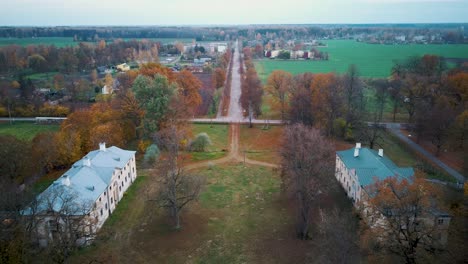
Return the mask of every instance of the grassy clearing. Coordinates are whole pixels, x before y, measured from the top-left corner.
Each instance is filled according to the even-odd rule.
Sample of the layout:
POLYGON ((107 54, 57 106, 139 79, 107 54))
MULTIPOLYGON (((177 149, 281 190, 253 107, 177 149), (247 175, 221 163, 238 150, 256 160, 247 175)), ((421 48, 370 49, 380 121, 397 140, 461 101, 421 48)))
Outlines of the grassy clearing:
POLYGON ((300 241, 294 238, 293 220, 286 204, 281 202, 280 183, 279 175, 270 169, 256 166, 243 166, 239 164, 232 164, 209 169, 203 169, 195 172, 206 177, 207 183, 198 202, 190 205, 182 214, 182 230, 176 231, 172 230, 164 213, 145 200, 144 188, 158 185, 150 176, 142 184, 134 185, 125 198, 119 205, 111 222, 106 222, 104 231, 99 234, 98 241, 95 245, 80 251, 71 258, 70 263, 81 263, 91 261, 121 263, 284 263, 302 263, 308 251, 310 252, 309 242, 300 241))
POLYGON ((44 73, 36 73, 26 76, 27 79, 36 80, 47 80, 52 78, 57 74, 60 72, 46 72, 44 73))
POLYGON ((8 123, 0 123, 0 135, 12 135, 16 137, 21 140, 25 140, 30 141, 38 134, 42 132, 53 131, 59 131, 59 125, 40 125, 32 123, 23 123, 17 122, 12 125, 8 123))
POLYGON ((242 125, 240 132, 240 151, 246 151, 246 157, 250 159, 273 163, 279 163, 280 161, 279 150, 282 138, 283 126, 271 126, 265 130, 263 125, 257 125, 249 129, 247 125, 242 125))
POLYGON ((200 133, 207 133, 210 138, 213 144, 207 148, 209 149, 205 152, 191 152, 191 161, 200 161, 220 158, 226 155, 228 147, 228 142, 229 126, 222 124, 212 124, 214 125, 206 124, 194 124, 192 132, 193 132, 193 137, 200 133))
POLYGON ((329 53, 330 60, 326 61, 287 61, 263 59, 255 61, 255 66, 260 77, 264 82, 270 73, 274 70, 281 69, 296 74, 306 72, 320 73, 333 72, 343 73, 346 72, 350 64, 355 64, 360 71, 362 76, 367 77, 386 77, 390 75, 390 71, 393 65, 395 60, 403 60, 409 57, 414 56, 428 54, 434 54, 451 58, 468 58, 468 45, 461 44, 453 45, 434 45, 436 44, 422 45, 415 44, 407 45, 376 45, 363 43, 352 40, 331 40, 325 41, 328 47, 318 47, 321 51, 329 53))

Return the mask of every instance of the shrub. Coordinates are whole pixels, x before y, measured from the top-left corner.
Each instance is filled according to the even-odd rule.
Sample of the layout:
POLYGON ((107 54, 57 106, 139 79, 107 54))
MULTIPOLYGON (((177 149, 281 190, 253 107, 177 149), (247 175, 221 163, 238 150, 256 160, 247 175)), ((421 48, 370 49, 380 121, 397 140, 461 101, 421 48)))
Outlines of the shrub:
POLYGON ((211 145, 212 143, 207 133, 199 133, 191 143, 190 146, 191 151, 200 152, 205 152, 207 146, 211 145))
POLYGON ((154 164, 155 161, 159 158, 160 152, 159 148, 155 144, 151 144, 146 150, 145 152, 144 159, 145 163, 150 164, 154 164))

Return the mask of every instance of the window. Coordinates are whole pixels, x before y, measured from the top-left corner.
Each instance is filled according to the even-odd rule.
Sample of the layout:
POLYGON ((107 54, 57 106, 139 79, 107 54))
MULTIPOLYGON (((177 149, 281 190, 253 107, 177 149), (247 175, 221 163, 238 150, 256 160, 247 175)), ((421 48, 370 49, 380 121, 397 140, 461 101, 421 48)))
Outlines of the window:
POLYGON ((130 177, 130 173, 129 171, 127 176, 130 177))
POLYGON ((120 179, 120 174, 118 177, 119 181, 120 179))
POLYGON ((101 197, 99 197, 99 202, 101 202, 101 197))
POLYGON ((124 182, 122 182, 122 188, 124 186, 124 182))
POLYGON ((125 177, 125 182, 127 182, 127 177, 125 177))
POLYGON ((112 186, 110 186, 109 189, 112 190, 112 186))
POLYGON ((105 208, 107 211, 108 207, 107 202, 105 205, 105 208))
POLYGON ((440 225, 444 224, 444 219, 440 218, 438 220, 438 225, 440 225))
POLYGON ((103 211, 101 207, 100 212, 101 217, 103 215, 103 211))
POLYGON ((132 168, 133 172, 135 172, 134 168, 132 168))
POLYGON ((104 192, 104 196, 106 196, 106 192, 104 192))
POLYGON ((121 186, 119 186, 119 191, 121 191, 121 186))
POLYGON ((111 204, 113 204, 113 197, 111 197, 111 204))

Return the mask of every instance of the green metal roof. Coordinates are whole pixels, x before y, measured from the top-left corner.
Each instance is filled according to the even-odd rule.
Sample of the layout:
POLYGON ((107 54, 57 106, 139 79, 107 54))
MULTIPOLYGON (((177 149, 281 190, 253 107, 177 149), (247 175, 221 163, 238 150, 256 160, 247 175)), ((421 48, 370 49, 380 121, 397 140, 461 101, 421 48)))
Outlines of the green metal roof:
POLYGON ((366 148, 361 148, 359 151, 359 156, 354 157, 354 153, 355 147, 350 149, 336 152, 345 165, 349 169, 355 169, 359 181, 362 186, 366 186, 372 183, 375 177, 379 180, 383 180, 389 177, 394 176, 409 179, 415 174, 413 168, 409 167, 402 168, 397 166, 388 158, 386 156, 380 157, 377 151, 366 148))

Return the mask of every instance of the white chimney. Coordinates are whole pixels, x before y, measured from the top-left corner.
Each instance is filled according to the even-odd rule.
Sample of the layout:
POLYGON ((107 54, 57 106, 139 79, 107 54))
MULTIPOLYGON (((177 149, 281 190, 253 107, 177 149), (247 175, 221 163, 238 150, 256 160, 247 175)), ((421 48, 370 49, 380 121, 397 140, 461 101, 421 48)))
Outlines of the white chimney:
POLYGON ((361 147, 361 143, 356 143, 356 149, 360 149, 361 147))
POLYGON ((378 154, 380 157, 383 157, 383 149, 379 149, 378 154))
POLYGON ((83 161, 83 165, 89 167, 91 166, 91 160, 89 158, 85 158, 83 161))
POLYGON ((100 151, 106 151, 106 143, 104 142, 100 143, 99 142, 99 147, 100 151))
POLYGON ((62 181, 63 185, 68 186, 72 185, 71 184, 70 178, 66 175, 64 175, 64 177, 62 181))
POLYGON ((359 155, 359 148, 355 148, 354 153, 354 157, 358 157, 359 155))

